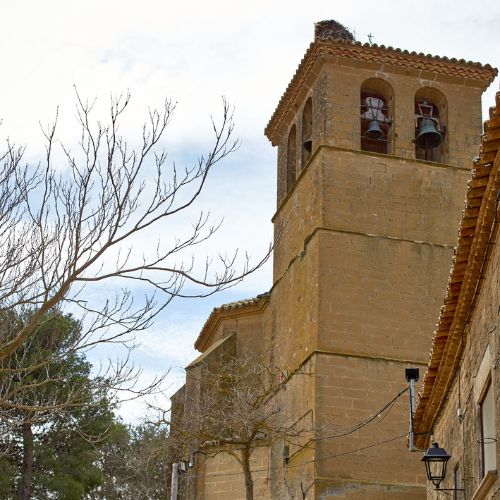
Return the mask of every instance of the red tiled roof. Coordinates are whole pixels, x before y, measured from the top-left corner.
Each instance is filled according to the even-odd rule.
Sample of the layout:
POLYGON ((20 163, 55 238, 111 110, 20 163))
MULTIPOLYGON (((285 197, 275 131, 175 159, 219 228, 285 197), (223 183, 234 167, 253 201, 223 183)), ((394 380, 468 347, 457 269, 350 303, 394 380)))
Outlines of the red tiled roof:
POLYGON ((194 345, 195 349, 202 351, 207 347, 207 341, 209 336, 219 317, 225 313, 237 312, 237 311, 254 306, 258 306, 268 301, 270 295, 268 292, 260 294, 255 297, 236 301, 222 305, 213 309, 210 315, 206 321, 194 345))

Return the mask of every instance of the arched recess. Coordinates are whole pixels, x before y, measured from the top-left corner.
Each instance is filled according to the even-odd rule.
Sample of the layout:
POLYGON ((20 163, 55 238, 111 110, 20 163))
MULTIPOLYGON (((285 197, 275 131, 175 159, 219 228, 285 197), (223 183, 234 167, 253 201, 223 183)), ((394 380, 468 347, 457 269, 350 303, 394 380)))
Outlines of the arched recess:
POLYGON ((291 189, 296 179, 296 167, 297 163, 296 154, 296 148, 297 140, 296 127, 297 126, 293 125, 289 133, 287 145, 287 167, 286 188, 287 192, 291 189))
POLYGON ((415 158, 424 160, 445 163, 447 159, 448 142, 447 137, 448 113, 447 101, 445 95, 440 91, 432 87, 423 87, 415 93, 415 158))
POLYGON ((302 135, 301 139, 302 149, 302 162, 301 167, 303 169, 311 157, 313 144, 312 137, 312 118, 313 114, 312 103, 312 99, 313 98, 309 97, 306 102, 303 110, 302 119, 302 135))
POLYGON ((378 78, 369 78, 362 83, 360 91, 360 139, 361 150, 366 151, 371 151, 386 154, 392 153, 393 147, 393 127, 392 127, 394 112, 394 92, 392 86, 385 80, 378 78))

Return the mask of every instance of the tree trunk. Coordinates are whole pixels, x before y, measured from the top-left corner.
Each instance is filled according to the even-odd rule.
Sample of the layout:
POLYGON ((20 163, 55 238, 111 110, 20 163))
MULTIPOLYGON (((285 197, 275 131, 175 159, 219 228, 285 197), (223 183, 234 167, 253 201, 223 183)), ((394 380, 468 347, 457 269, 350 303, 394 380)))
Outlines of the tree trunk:
POLYGON ((253 485, 253 481, 251 473, 250 462, 250 449, 245 447, 242 451, 243 467, 244 476, 245 480, 246 500, 253 500, 254 498, 253 485))
POLYGON ((31 494, 33 474, 33 437, 31 425, 30 423, 24 423, 22 428, 23 446, 23 460, 21 474, 21 481, 18 496, 19 500, 28 500, 31 498, 31 494))

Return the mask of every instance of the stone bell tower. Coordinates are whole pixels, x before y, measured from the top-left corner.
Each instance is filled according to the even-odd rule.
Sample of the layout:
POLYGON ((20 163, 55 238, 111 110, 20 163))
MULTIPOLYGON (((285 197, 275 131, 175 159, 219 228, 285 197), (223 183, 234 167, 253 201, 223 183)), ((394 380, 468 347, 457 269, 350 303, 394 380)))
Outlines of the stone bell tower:
MULTIPOLYGON (((275 224, 274 283, 269 302, 268 344, 272 362, 293 371, 305 366, 311 377, 291 385, 288 392, 290 424, 307 421, 322 432, 306 443, 286 443, 286 466, 283 474, 289 483, 312 484, 308 498, 405 499, 424 498, 424 472, 417 457, 408 451, 404 437, 408 430, 409 405, 407 393, 383 409, 406 385, 405 367, 426 367, 431 337, 445 289, 472 157, 478 147, 481 128, 481 95, 496 75, 490 66, 356 42, 350 33, 335 21, 317 22, 315 36, 265 130, 267 137, 278 150, 278 186, 275 224)), ((272 498, 281 498, 283 481, 274 480, 272 498)))

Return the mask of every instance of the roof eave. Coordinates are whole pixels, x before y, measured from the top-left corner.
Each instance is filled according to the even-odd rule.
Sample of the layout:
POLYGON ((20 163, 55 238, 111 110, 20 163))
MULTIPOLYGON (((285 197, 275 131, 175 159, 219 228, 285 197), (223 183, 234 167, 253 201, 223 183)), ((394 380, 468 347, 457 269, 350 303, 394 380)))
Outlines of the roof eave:
POLYGON ((200 332, 195 342, 194 346, 198 351, 203 353, 210 345, 210 343, 220 323, 225 319, 231 318, 239 316, 257 313, 264 309, 268 305, 270 293, 264 293, 246 301, 242 301, 241 305, 226 304, 213 309, 211 313, 200 332))

